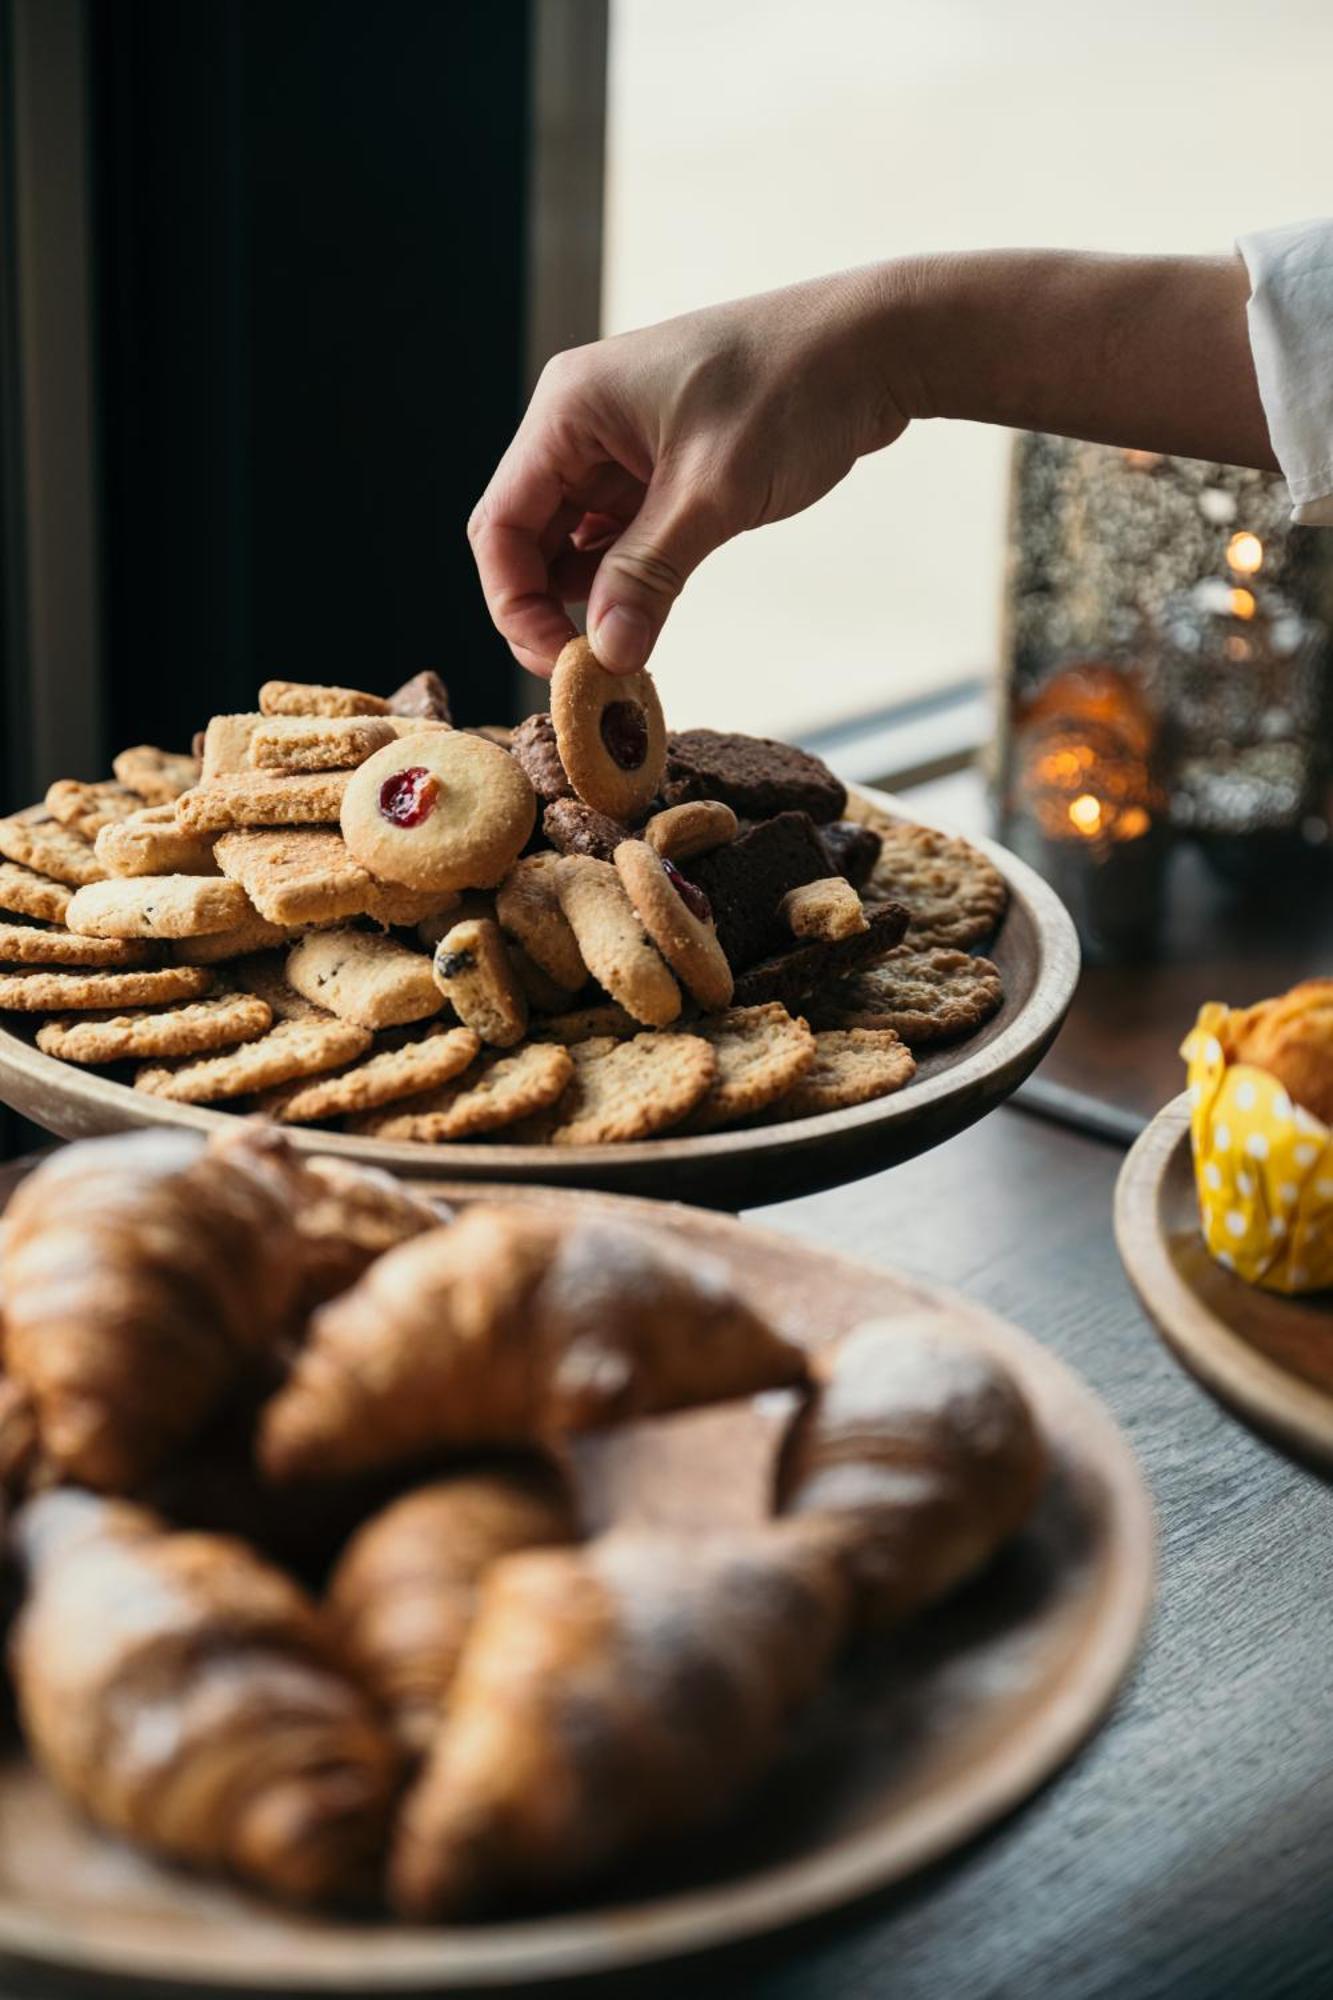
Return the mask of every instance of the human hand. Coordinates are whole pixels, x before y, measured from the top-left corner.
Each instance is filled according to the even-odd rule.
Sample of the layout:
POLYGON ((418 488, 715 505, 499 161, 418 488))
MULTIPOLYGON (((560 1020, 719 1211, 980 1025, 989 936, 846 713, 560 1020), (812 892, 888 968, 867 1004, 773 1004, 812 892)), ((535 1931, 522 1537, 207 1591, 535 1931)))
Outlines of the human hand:
POLYGON ((589 635, 602 663, 613 671, 634 672, 647 660, 674 600, 703 557, 737 534, 802 511, 838 483, 859 456, 893 441, 906 425, 902 401, 888 385, 886 329, 893 312, 892 266, 819 280, 698 312, 558 355, 545 369, 521 424, 468 526, 491 617, 522 665, 543 676, 576 629, 564 607, 587 600, 589 635))

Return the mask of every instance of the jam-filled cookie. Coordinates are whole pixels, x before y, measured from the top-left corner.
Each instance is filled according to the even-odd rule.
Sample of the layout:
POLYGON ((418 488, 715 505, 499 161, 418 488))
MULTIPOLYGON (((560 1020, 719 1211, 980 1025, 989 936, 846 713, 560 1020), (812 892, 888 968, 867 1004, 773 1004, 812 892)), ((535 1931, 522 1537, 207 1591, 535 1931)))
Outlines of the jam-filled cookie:
POLYGON ((587 639, 570 640, 559 655, 551 682, 551 713, 560 759, 577 796, 596 810, 616 819, 631 821, 642 816, 658 792, 666 760, 666 731, 661 705, 653 682, 646 670, 629 675, 611 675, 600 665, 587 639))
POLYGON ((644 841, 630 839, 616 848, 615 867, 637 917, 675 974, 705 1011, 715 1011, 730 1006, 733 990, 733 975, 719 941, 706 895, 644 841))
POLYGON ((393 742, 371 756, 349 778, 342 803, 341 822, 344 839, 353 857, 377 877, 418 889, 444 891, 495 886, 509 871, 533 831, 537 800, 527 776, 504 750, 476 736, 437 728, 393 742))

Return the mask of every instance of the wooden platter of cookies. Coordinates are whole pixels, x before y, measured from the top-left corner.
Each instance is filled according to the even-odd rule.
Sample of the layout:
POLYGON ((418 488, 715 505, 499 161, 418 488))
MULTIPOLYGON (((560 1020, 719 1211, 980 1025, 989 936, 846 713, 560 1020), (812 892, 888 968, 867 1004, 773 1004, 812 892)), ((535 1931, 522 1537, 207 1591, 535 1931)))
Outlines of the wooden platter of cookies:
MULTIPOLYGON (((508 1985, 621 1969, 771 1931, 902 1879, 976 1836, 1052 1774, 1100 1720, 1129 1668, 1151 1604, 1154 1565, 1151 1505, 1129 1446, 1095 1396, 1037 1342, 955 1295, 725 1218, 668 1204, 572 1191, 465 1182, 418 1184, 462 1209, 460 1227, 494 1213, 566 1229, 629 1228, 651 1235, 687 1274, 715 1259, 729 1286, 778 1336, 814 1349, 813 1368, 831 1379, 867 1319, 877 1340, 965 1350, 1020 1392, 1044 1445, 1042 1470, 1022 1528, 980 1574, 908 1626, 860 1641, 801 1715, 759 1788, 721 1821, 557 1901, 464 1923, 385 1923, 297 1914, 221 1882, 163 1867, 94 1831, 18 1753, 0 1767, 0 1951, 11 1963, 73 1978, 87 1992, 103 1979, 194 1990, 389 1992, 508 1985)), ((588 1530, 680 1534, 688 1542, 761 1528, 774 1486, 778 1439, 790 1450, 788 1391, 771 1391, 754 1401, 724 1403, 588 1434, 578 1448, 577 1481, 588 1530)), ((52 1183, 53 1223, 67 1227, 73 1182, 52 1183)), ((25 1631, 19 1665, 37 1640, 25 1631)))
POLYGON ((1284 1296, 1249 1283, 1210 1257, 1202 1235, 1191 1148, 1189 1099, 1183 1093, 1157 1115, 1128 1154, 1117 1185, 1115 1224, 1120 1257, 1147 1314, 1177 1358, 1241 1419, 1292 1455, 1327 1472, 1333 1468, 1333 1295, 1284 1296))

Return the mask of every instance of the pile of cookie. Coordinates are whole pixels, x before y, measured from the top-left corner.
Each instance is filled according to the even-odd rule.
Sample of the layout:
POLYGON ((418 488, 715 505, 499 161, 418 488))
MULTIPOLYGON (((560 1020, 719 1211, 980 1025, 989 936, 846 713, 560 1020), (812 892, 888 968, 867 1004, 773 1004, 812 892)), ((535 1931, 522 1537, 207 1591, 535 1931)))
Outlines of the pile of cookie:
POLYGON ((141 746, 116 757, 112 780, 55 782, 41 805, 0 820, 0 1009, 38 1017, 37 1047, 70 1063, 98 1066, 161 1098, 264 1114, 282 1123, 345 1123, 363 1136, 399 1141, 603 1144, 814 1115, 883 1097, 910 1082, 920 1048, 966 1036, 1001 1005, 998 970, 974 952, 1004 916, 1004 878, 967 842, 862 809, 818 757, 777 742, 702 729, 668 732, 650 675, 611 676, 580 639, 560 656, 549 709, 510 729, 455 729, 439 677, 423 673, 388 697, 338 687, 269 681, 254 713, 213 717, 188 756, 141 746))

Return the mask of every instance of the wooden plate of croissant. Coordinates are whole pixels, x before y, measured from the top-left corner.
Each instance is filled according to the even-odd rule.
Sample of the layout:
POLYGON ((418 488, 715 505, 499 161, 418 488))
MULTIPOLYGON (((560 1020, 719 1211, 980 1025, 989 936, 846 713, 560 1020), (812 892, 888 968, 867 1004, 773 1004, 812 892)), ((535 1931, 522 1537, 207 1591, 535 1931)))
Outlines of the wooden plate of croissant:
POLYGON ((0 1773, 0 1954, 90 1975, 255 1989, 430 1990, 609 1969, 772 1929, 904 1876, 975 1834, 1054 1771, 1100 1718, 1131 1661, 1153 1591, 1152 1510, 1128 1447, 1097 1400, 1039 1345, 956 1297, 724 1219, 667 1204, 543 1189, 410 1188, 362 1168, 298 1153, 270 1128, 251 1124, 212 1141, 161 1131, 90 1142, 53 1155, 14 1194, 0 1241, 5 1328, 0 1441, 13 1611, 8 1650, 19 1737, 0 1773))

